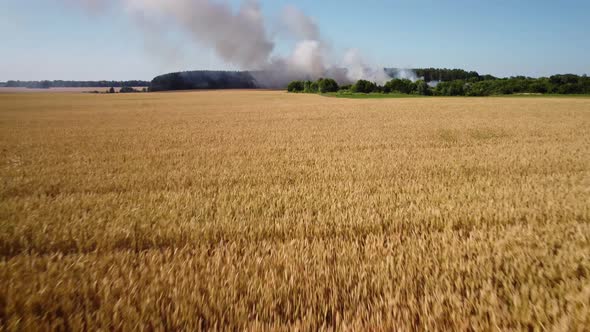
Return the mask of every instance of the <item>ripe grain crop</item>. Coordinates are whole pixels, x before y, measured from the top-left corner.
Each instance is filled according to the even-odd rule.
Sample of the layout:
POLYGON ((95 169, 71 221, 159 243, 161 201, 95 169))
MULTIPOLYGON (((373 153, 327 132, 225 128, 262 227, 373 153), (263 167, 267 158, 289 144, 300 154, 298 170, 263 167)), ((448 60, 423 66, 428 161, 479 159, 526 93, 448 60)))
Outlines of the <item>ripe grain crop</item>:
POLYGON ((362 331, 539 330, 582 331, 590 327, 590 98, 430 98, 354 100, 268 91, 215 91, 209 92, 117 95, 51 94, 0 94, 0 330, 357 330, 362 331))

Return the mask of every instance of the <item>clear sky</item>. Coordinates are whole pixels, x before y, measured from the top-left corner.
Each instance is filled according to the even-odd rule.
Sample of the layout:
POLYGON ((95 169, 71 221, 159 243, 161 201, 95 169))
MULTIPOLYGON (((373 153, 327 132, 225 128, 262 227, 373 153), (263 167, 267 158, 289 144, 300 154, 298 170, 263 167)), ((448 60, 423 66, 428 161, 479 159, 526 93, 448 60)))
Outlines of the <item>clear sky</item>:
MULTIPOLYGON (((354 1, 301 0, 259 0, 271 32, 281 10, 285 5, 294 4, 316 20, 323 37, 329 40, 335 52, 356 47, 374 63, 384 67, 435 67, 460 68, 501 76, 522 75, 539 76, 560 73, 590 74, 590 1, 586 0, 381 0, 354 1)), ((172 37, 180 42, 169 49, 146 41, 144 34, 122 9, 114 8, 92 13, 73 3, 79 0, 0 0, 0 81, 15 79, 25 80, 58 79, 88 80, 111 79, 115 80, 148 79, 164 72, 197 69, 237 69, 234 65, 224 63, 211 51, 179 35, 172 37)), ((290 47, 288 43, 279 41, 275 51, 279 53, 290 47)), ((237 9, 239 0, 230 0, 237 9)))

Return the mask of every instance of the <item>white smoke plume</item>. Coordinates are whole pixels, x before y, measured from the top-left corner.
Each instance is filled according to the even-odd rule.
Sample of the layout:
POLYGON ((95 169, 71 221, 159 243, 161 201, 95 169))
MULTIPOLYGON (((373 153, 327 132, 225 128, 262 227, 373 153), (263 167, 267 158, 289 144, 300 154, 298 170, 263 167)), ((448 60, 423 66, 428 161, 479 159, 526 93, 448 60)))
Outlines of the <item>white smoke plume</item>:
POLYGON ((437 80, 433 80, 435 81, 431 81, 427 83, 429 87, 434 88, 441 82, 437 80))
POLYGON ((391 77, 392 77, 396 79, 407 79, 413 82, 423 79, 423 77, 418 77, 414 71, 410 69, 398 68, 391 68, 387 69, 387 74, 391 77))
POLYGON ((229 4, 205 0, 121 0, 126 2, 128 11, 147 20, 158 21, 163 20, 189 34, 196 43, 213 48, 224 61, 246 68, 250 67, 257 68, 264 66, 274 47, 274 43, 267 38, 264 22, 257 0, 244 1, 236 14, 229 4))
POLYGON ((399 69, 395 78, 403 79, 407 79, 413 82, 415 82, 419 80, 420 78, 416 75, 414 71, 407 69, 399 69))
MULTIPOLYGON (((283 87, 290 81, 296 79, 305 79, 314 80, 320 77, 331 77, 342 83, 350 83, 360 79, 367 79, 381 84, 389 79, 382 68, 375 68, 366 64, 357 49, 347 52, 341 60, 329 61, 331 51, 329 45, 322 37, 317 23, 294 6, 285 6, 281 16, 281 21, 289 36, 297 41, 290 55, 274 55, 275 42, 269 37, 268 28, 257 0, 243 0, 239 9, 235 11, 227 1, 205 0, 78 0, 88 10, 99 12, 104 6, 115 5, 122 6, 129 15, 145 33, 147 39, 152 41, 160 34, 154 34, 154 25, 158 29, 178 29, 186 33, 194 43, 210 48, 225 62, 245 70, 251 70, 259 83, 266 87, 283 87)), ((71 3, 75 0, 62 0, 71 3)))
POLYGON ((320 40, 320 35, 319 28, 315 21, 311 18, 305 15, 301 10, 296 7, 292 5, 287 5, 283 10, 281 19, 287 31, 297 38, 301 40, 320 40))
POLYGON ((347 77, 350 82, 354 82, 361 79, 368 80, 382 85, 386 82, 391 79, 386 73, 383 68, 374 67, 366 64, 358 49, 352 49, 347 51, 343 60, 342 66, 347 69, 347 77))

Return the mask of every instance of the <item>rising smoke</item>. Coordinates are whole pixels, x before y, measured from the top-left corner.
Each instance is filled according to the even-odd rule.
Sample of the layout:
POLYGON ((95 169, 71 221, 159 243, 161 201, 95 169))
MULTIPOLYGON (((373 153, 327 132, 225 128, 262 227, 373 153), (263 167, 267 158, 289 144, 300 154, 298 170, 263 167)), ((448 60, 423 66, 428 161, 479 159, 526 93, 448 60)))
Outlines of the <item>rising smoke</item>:
MULTIPOLYGON (((382 84, 390 78, 382 68, 376 68, 367 64, 358 50, 350 50, 340 58, 331 56, 329 44, 323 38, 316 22, 294 6, 285 6, 281 16, 282 27, 295 42, 292 52, 287 56, 274 54, 275 41, 269 37, 268 28, 257 0, 243 0, 237 12, 227 1, 203 0, 83 0, 77 1, 93 12, 103 10, 105 6, 114 5, 123 6, 126 12, 146 34, 146 40, 152 40, 160 35, 153 30, 166 29, 179 29, 187 34, 194 43, 213 49, 224 62, 252 72, 258 83, 264 87, 284 87, 290 80, 301 79, 313 80, 322 77, 332 77, 340 83, 350 83, 360 79, 366 79, 382 84)), ((72 4, 75 0, 65 0, 72 4)))

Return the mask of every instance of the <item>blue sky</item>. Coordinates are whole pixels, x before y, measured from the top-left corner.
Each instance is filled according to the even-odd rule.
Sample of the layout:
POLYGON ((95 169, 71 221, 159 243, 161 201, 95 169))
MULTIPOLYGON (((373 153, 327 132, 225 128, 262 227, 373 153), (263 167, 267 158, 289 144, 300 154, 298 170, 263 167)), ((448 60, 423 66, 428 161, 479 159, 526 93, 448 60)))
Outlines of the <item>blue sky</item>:
MULTIPOLYGON (((446 1, 376 0, 360 1, 260 0, 270 31, 282 8, 289 4, 295 5, 317 21, 323 37, 328 40, 336 53, 357 47, 373 64, 390 67, 436 67, 459 68, 502 76, 519 75, 541 76, 557 73, 590 74, 590 0, 542 0, 446 1)), ((193 43, 181 35, 172 36, 182 47, 163 50, 161 45, 150 45, 139 28, 123 11, 113 8, 94 14, 66 0, 1 0, 0 5, 0 81, 12 79, 28 80, 55 79, 92 80, 105 79, 150 79, 154 76, 169 71, 197 69, 238 69, 233 65, 224 63, 211 51, 193 43)), ((291 44, 278 40, 276 47, 276 53, 287 52, 291 44)), ((230 0, 237 9, 239 0, 230 0)))

